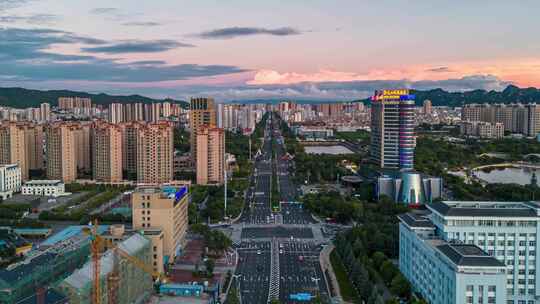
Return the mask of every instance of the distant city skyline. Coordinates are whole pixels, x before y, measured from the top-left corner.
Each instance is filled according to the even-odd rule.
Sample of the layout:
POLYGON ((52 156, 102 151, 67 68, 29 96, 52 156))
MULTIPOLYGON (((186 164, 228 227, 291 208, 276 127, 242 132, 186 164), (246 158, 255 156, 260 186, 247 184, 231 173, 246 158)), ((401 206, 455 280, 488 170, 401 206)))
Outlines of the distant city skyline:
POLYGON ((423 89, 441 88, 452 91, 478 89, 501 90, 510 84, 540 87, 540 41, 534 38, 540 36, 540 28, 534 13, 540 9, 540 2, 524 1, 517 5, 508 1, 472 2, 463 0, 430 2, 422 1, 302 1, 289 2, 240 0, 231 2, 165 0, 140 3, 122 0, 113 3, 104 1, 28 0, 0 0, 0 86, 16 86, 39 89, 66 89, 117 94, 141 94, 150 96, 186 99, 191 96, 212 96, 218 101, 275 98, 329 100, 348 100, 368 97, 375 89, 395 87, 423 89))

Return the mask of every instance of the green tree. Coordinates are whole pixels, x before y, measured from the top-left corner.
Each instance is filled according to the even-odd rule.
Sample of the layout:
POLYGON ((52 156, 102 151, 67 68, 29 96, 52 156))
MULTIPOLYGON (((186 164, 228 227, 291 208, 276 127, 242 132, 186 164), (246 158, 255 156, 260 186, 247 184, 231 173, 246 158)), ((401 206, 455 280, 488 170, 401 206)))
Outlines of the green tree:
POLYGON ((386 285, 390 285, 393 279, 397 272, 397 270, 390 260, 386 260, 381 266, 379 272, 382 278, 386 285))
POLYGON ((211 277, 213 276, 213 273, 215 265, 215 261, 213 259, 209 258, 207 258, 206 262, 205 260, 205 265, 206 271, 208 276, 211 277))
POLYGON ((227 295, 227 299, 226 303, 229 304, 240 304, 240 302, 238 296, 238 290, 235 288, 237 287, 232 286, 229 291, 229 294, 227 295))
POLYGON ((388 259, 387 258, 382 252, 378 251, 372 255, 373 264, 376 269, 380 269, 384 261, 388 259))
POLYGON ((408 281, 406 279, 401 273, 397 273, 393 279, 392 280, 390 290, 391 288, 391 292, 400 297, 408 298, 410 295, 410 285, 408 281))

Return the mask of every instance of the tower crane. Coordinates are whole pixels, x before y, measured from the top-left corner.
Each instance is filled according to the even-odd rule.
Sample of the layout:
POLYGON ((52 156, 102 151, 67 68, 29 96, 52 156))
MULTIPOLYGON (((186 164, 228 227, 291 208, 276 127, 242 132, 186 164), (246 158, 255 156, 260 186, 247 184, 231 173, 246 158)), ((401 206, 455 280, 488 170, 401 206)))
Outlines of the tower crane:
MULTIPOLYGON (((118 294, 120 278, 119 267, 119 259, 122 258, 152 276, 156 284, 160 284, 169 281, 169 278, 163 274, 153 269, 154 268, 138 258, 131 255, 127 252, 115 245, 109 250, 112 250, 113 264, 112 270, 107 277, 107 287, 108 298, 107 304, 118 304, 118 294)), ((100 260, 105 247, 105 239, 98 234, 98 223, 96 219, 91 228, 84 231, 90 235, 91 243, 91 253, 93 265, 93 279, 92 300, 92 304, 101 304, 100 266, 100 260)))

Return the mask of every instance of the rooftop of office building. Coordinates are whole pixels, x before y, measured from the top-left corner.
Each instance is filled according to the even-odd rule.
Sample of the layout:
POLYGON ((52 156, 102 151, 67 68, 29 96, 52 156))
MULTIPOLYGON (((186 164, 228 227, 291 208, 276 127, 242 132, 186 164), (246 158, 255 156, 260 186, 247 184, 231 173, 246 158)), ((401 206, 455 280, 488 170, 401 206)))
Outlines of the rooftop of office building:
POLYGON ((474 266, 491 267, 505 267, 505 264, 499 261, 484 251, 476 245, 464 244, 456 244, 448 243, 434 247, 447 257, 455 264, 458 266, 469 266, 476 267, 474 266))
POLYGON ((427 205, 428 209, 443 216, 476 217, 533 217, 535 218, 540 216, 540 202, 510 202, 476 201, 444 201, 442 202, 438 202, 427 205))
POLYGON ((0 165, 0 168, 4 168, 9 169, 18 167, 18 164, 3 164, 5 165, 0 165))
POLYGON ((402 178, 405 176, 416 175, 420 175, 422 179, 423 178, 432 178, 433 176, 414 170, 406 169, 402 170, 396 169, 388 169, 384 168, 386 169, 379 169, 378 176, 376 177, 380 178, 384 178, 393 179, 402 178))
MULTIPOLYGON (((500 262, 476 245, 455 243, 450 243, 446 241, 439 236, 429 233, 431 234, 418 234, 418 237, 425 243, 445 256, 453 263, 457 266, 482 267, 505 267, 504 263, 500 262)), ((428 217, 430 210, 425 211, 416 211, 398 215, 401 222, 414 230, 414 228, 421 228, 434 229, 435 227, 428 217)))
POLYGON ((163 198, 175 199, 175 204, 181 201, 181 200, 188 192, 188 186, 173 187, 175 186, 164 186, 162 187, 140 187, 135 190, 135 193, 144 194, 160 194, 160 197, 163 198))
POLYGON ((435 228, 434 224, 426 217, 428 213, 422 212, 424 213, 414 213, 411 212, 407 213, 403 213, 405 214, 398 215, 398 218, 408 226, 412 228, 435 228))
POLYGON ((33 180, 25 182, 25 185, 40 186, 54 186, 62 184, 61 180, 33 180))

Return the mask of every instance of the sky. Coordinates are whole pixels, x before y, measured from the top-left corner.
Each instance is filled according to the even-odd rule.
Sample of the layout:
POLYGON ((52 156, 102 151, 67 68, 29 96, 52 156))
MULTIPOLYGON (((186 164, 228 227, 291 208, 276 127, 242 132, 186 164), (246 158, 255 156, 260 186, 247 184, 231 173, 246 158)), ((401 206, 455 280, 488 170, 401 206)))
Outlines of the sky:
POLYGON ((537 17, 540 1, 534 0, 509 1, 429 0, 333 0, 296 0, 280 1, 216 0, 90 1, 68 0, 0 0, 0 86, 42 89, 65 89, 116 94, 140 94, 159 98, 168 97, 184 99, 194 96, 212 96, 219 100, 279 99, 350 100, 367 97, 376 89, 399 87, 421 89, 442 88, 451 91, 463 91, 475 89, 501 90, 510 84, 525 87, 540 85, 540 21, 537 17))

